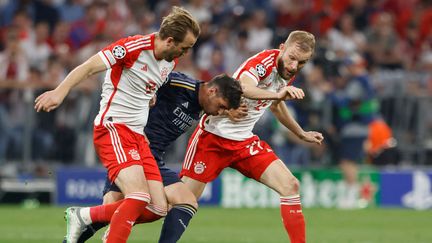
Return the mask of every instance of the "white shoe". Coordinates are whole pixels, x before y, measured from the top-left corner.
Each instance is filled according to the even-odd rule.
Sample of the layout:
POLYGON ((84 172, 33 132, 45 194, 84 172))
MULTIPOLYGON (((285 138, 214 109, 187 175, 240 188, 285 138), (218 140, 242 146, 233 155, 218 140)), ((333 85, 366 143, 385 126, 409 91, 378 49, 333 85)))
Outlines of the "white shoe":
POLYGON ((65 218, 67 226, 67 233, 65 237, 66 243, 76 243, 83 232, 85 230, 87 225, 86 225, 81 217, 80 212, 81 208, 79 207, 70 207, 66 209, 65 214, 65 218))

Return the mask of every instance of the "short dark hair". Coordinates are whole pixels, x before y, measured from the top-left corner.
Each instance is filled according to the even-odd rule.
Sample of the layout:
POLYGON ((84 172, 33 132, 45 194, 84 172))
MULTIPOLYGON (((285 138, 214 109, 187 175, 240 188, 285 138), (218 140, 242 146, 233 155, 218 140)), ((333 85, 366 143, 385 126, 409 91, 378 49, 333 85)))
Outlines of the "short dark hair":
POLYGON ((225 99, 227 99, 228 103, 229 109, 236 109, 240 106, 241 98, 241 97, 243 93, 240 82, 233 78, 225 74, 221 74, 217 76, 216 76, 211 80, 208 82, 209 86, 217 86, 218 88, 219 95, 225 99))

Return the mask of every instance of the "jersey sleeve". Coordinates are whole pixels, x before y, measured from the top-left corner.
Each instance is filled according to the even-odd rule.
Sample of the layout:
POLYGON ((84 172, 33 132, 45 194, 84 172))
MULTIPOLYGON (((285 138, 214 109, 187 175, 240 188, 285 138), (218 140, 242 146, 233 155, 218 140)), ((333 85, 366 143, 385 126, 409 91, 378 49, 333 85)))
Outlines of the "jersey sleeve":
POLYGON ((151 46, 151 40, 141 35, 137 35, 123 38, 109 45, 104 48, 97 54, 101 57, 107 68, 112 68, 115 66, 121 66, 125 67, 130 68, 134 62, 138 57, 143 47, 151 46))
POLYGON ((264 51, 251 58, 246 61, 238 74, 236 78, 239 79, 242 74, 244 74, 255 80, 257 84, 261 81, 268 77, 271 73, 274 66, 275 66, 276 54, 275 52, 268 51, 264 51))

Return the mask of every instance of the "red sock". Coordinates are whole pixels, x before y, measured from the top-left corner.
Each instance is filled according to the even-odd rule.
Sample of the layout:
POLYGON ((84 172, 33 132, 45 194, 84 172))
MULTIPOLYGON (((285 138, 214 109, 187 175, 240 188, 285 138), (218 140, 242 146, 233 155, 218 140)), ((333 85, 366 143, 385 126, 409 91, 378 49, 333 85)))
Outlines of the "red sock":
POLYGON ((305 221, 301 206, 300 199, 300 195, 295 195, 297 196, 281 197, 281 214, 284 226, 289 236, 291 243, 302 243, 306 242, 305 237, 306 239, 305 228, 305 221))
MULTIPOLYGON (((109 223, 113 214, 114 214, 115 210, 120 206, 124 199, 118 201, 111 204, 102 205, 96 206, 90 208, 90 216, 93 224, 94 223, 98 222, 105 223, 109 223)), ((136 220, 136 224, 146 223, 153 222, 165 216, 166 212, 155 210, 151 205, 148 205, 145 210, 141 213, 140 217, 136 220), (152 210, 147 209, 150 207, 152 210)))
POLYGON ((113 215, 110 222, 110 230, 107 237, 107 243, 126 243, 131 231, 132 227, 136 221, 145 209, 147 205, 150 200, 150 196, 146 193, 133 193, 126 196, 122 203, 117 209, 113 215))
POLYGON ((136 220, 136 224, 153 222, 161 218, 166 216, 166 210, 158 208, 158 207, 152 204, 148 204, 146 208, 142 213, 141 216, 136 220))
POLYGON ((110 204, 95 206, 90 208, 90 215, 92 222, 93 223, 98 222, 105 223, 109 223, 111 219, 111 218, 115 211, 123 202, 123 200, 121 200, 110 204))

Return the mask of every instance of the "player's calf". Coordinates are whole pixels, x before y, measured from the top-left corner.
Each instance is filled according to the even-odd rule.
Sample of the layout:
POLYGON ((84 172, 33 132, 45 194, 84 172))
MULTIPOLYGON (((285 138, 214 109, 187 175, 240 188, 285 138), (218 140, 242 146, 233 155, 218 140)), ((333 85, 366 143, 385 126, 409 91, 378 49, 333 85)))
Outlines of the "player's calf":
POLYGON ((165 218, 164 223, 162 227, 159 243, 174 243, 178 241, 188 226, 190 221, 196 213, 198 205, 195 195, 187 188, 185 184, 178 182, 165 187, 165 191, 167 195, 169 202, 173 205, 171 209, 165 218))

